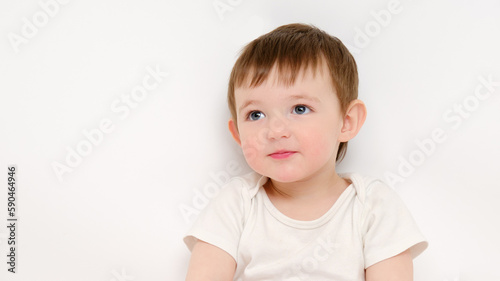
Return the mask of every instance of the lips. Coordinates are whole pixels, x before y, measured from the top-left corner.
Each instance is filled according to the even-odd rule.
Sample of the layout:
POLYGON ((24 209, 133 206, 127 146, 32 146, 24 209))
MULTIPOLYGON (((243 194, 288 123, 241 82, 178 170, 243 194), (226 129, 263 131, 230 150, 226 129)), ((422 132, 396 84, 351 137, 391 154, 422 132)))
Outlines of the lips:
POLYGON ((280 150, 278 151, 277 151, 268 155, 274 159, 284 159, 290 157, 296 153, 296 151, 280 150))

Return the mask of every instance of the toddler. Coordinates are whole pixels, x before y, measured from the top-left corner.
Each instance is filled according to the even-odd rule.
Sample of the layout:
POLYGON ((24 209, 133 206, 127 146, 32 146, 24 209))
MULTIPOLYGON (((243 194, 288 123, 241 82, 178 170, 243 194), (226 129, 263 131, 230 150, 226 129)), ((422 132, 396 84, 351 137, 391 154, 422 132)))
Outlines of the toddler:
POLYGON ((403 202, 393 190, 379 180, 355 173, 337 174, 336 165, 345 155, 348 141, 357 135, 365 120, 366 110, 364 103, 357 98, 358 78, 355 60, 340 40, 313 26, 301 24, 290 24, 278 28, 254 40, 246 46, 233 67, 228 88, 228 103, 232 118, 228 121, 229 131, 242 149, 245 159, 254 172, 231 179, 201 213, 183 240, 192 252, 186 280, 248 281, 259 280, 409 281, 413 280, 413 259, 425 250, 428 244, 403 202))

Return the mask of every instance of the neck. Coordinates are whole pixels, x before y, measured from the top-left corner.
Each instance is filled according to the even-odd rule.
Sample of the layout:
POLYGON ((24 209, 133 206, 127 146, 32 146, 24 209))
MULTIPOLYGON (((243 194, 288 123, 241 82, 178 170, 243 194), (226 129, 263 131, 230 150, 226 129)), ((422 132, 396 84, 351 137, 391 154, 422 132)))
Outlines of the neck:
POLYGON ((333 194, 340 194, 348 185, 347 181, 339 176, 333 168, 333 171, 326 173, 322 173, 317 175, 313 175, 308 178, 293 182, 279 182, 271 179, 266 183, 269 194, 270 192, 273 197, 278 197, 295 200, 315 200, 319 198, 323 198, 333 194))

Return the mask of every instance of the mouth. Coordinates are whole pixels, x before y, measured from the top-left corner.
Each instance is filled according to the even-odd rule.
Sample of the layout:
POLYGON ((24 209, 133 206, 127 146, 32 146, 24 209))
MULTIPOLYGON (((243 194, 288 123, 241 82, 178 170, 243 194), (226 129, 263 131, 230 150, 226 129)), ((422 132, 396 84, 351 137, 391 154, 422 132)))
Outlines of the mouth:
POLYGON ((284 159, 290 157, 296 153, 296 151, 278 150, 280 151, 277 151, 268 155, 274 159, 284 159))

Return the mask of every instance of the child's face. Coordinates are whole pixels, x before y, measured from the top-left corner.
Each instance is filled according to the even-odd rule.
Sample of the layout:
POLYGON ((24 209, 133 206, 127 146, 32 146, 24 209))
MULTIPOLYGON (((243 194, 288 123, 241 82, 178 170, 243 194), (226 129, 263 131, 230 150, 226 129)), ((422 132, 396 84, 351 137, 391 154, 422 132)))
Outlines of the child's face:
POLYGON ((277 76, 274 68, 265 82, 254 88, 244 87, 235 89, 235 102, 237 114, 237 130, 231 120, 229 125, 231 132, 242 148, 246 161, 253 170, 274 180, 281 182, 292 182, 309 179, 322 173, 335 173, 335 163, 339 142, 343 141, 341 131, 343 124, 343 118, 338 98, 325 64, 323 64, 314 78, 311 69, 298 76, 294 84, 289 87, 277 83, 277 76))

